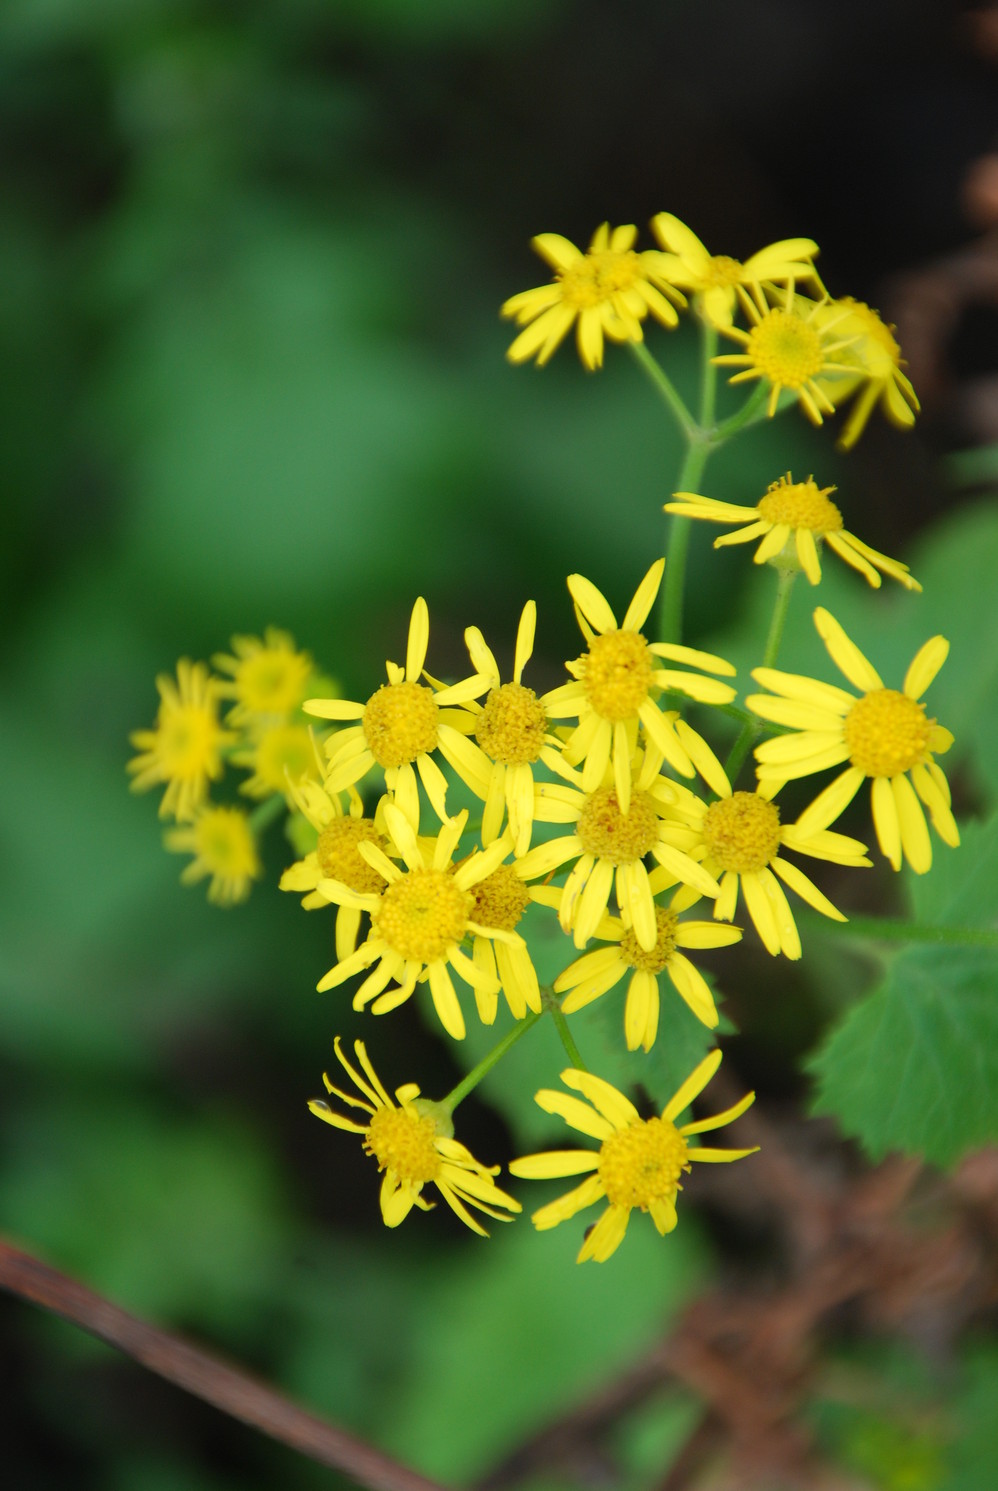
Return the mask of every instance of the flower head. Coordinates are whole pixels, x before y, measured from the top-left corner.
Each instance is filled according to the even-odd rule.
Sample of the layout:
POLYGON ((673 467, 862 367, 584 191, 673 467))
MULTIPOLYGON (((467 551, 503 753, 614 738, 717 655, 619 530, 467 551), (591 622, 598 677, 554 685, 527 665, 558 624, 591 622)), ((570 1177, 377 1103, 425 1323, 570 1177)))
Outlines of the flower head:
POLYGON ((167 831, 164 844, 169 851, 194 854, 194 858, 181 874, 182 884, 192 884, 210 875, 208 899, 215 904, 232 905, 248 898, 252 880, 261 876, 262 872, 255 839, 247 814, 240 808, 205 805, 197 810, 193 823, 167 831))
POLYGON ((207 793, 209 781, 220 778, 223 770, 221 754, 237 737, 221 728, 218 719, 218 682, 210 677, 206 665, 182 659, 178 662, 176 684, 169 675, 160 675, 156 681, 160 704, 154 729, 133 732, 129 740, 142 753, 128 763, 127 770, 133 774, 132 790, 141 791, 165 783, 166 789, 159 807, 160 817, 173 816, 180 822, 190 822, 207 793))
POLYGON ((436 688, 421 682, 429 637, 428 611, 424 598, 418 597, 411 613, 404 669, 390 660, 386 664, 388 680, 365 703, 336 699, 308 699, 303 706, 306 713, 323 718, 359 723, 338 731, 325 743, 329 759, 326 786, 334 794, 356 783, 376 764, 383 772, 387 787, 414 827, 420 822, 416 769, 434 809, 441 821, 446 820, 446 781, 432 754, 437 748, 456 768, 461 741, 459 732, 470 730, 466 712, 441 706, 463 703, 485 691, 487 680, 474 677, 450 688, 436 688))
POLYGON ((740 890, 750 916, 768 953, 799 959, 802 945, 790 905, 782 888, 781 881, 814 908, 834 920, 845 921, 845 917, 795 864, 781 857, 783 849, 850 866, 869 866, 864 844, 838 833, 802 829, 800 819, 795 825, 782 825, 778 806, 772 801, 782 783, 765 781, 754 792, 734 791, 730 788, 709 805, 684 788, 676 787, 676 800, 666 812, 672 823, 663 825, 663 838, 702 864, 703 869, 720 880, 720 892, 714 903, 713 916, 720 920, 733 920, 740 890))
POLYGON ((682 738, 673 727, 676 715, 660 709, 654 697, 664 690, 676 690, 707 704, 726 704, 735 697, 735 689, 697 672, 661 666, 667 660, 733 677, 736 669, 720 657, 676 644, 649 643, 641 631, 657 595, 665 568, 661 558, 652 565, 636 590, 619 627, 608 601, 592 582, 577 573, 567 579, 579 622, 588 643, 586 653, 566 665, 575 680, 545 695, 546 711, 555 718, 578 716, 579 722, 564 744, 564 760, 572 766, 584 761, 582 787, 589 792, 599 785, 611 761, 617 798, 624 813, 629 810, 631 761, 641 726, 660 757, 684 775, 693 776, 694 766, 688 747, 694 731, 682 738))
POLYGON ((732 323, 740 286, 756 288, 764 281, 804 280, 814 274, 810 261, 818 252, 817 244, 812 239, 802 238, 780 241, 758 251, 743 263, 725 256, 712 256, 692 231, 675 216, 662 212, 651 220, 652 231, 667 252, 657 256, 658 272, 666 282, 693 294, 694 304, 706 321, 719 328, 729 328, 732 323))
POLYGON ((523 940, 513 931, 483 925, 475 919, 475 887, 496 869, 509 851, 505 838, 454 866, 451 862, 467 820, 466 811, 445 822, 436 838, 418 838, 405 814, 391 801, 384 806, 384 819, 391 840, 404 863, 403 869, 370 841, 359 845, 361 855, 378 875, 378 889, 358 893, 336 879, 321 879, 316 889, 334 903, 370 913, 371 929, 368 938, 348 957, 339 961, 318 984, 319 992, 331 988, 376 963, 354 996, 354 1008, 360 1009, 371 1003, 375 1014, 387 1013, 411 997, 417 981, 427 980, 435 1008, 446 1031, 456 1040, 465 1037, 465 1023, 451 977, 451 969, 477 992, 498 993, 498 979, 462 952, 461 943, 469 935, 518 944, 523 940), (394 979, 398 987, 386 989, 394 979))
POLYGON ((217 654, 213 660, 216 668, 231 675, 231 681, 218 685, 220 697, 236 700, 228 716, 228 723, 245 726, 264 721, 282 721, 300 708, 313 670, 312 659, 308 653, 297 651, 293 638, 287 633, 276 628, 267 627, 263 639, 251 636, 232 637, 233 654, 217 654))
POLYGON ((733 384, 759 378, 770 385, 767 413, 772 418, 784 388, 795 394, 804 413, 817 425, 835 408, 822 380, 858 371, 860 366, 845 356, 851 349, 851 338, 842 331, 840 317, 826 315, 822 307, 795 294, 792 285, 781 304, 764 308, 746 299, 746 309, 752 324, 749 331, 733 326, 722 328, 725 334, 743 345, 744 351, 738 354, 725 354, 712 359, 716 364, 741 368, 729 381, 733 384))
MULTIPOLYGON (((318 835, 316 847, 283 872, 279 884, 279 889, 304 894, 302 904, 307 911, 331 905, 328 898, 316 889, 321 880, 335 880, 355 893, 375 893, 383 888, 383 878, 361 852, 361 844, 369 843, 384 851, 389 848, 383 822, 379 824, 380 806, 373 819, 364 816, 363 803, 355 788, 348 789, 349 808, 345 813, 341 794, 332 794, 316 782, 305 780, 292 790, 295 805, 318 835)), ((337 959, 345 959, 355 951, 362 913, 355 905, 340 905, 337 909, 335 943, 337 959)))
POLYGON ((837 408, 856 393, 852 409, 837 442, 840 449, 848 450, 856 443, 878 401, 886 417, 899 428, 911 428, 920 405, 911 382, 901 369, 906 365, 891 326, 882 321, 877 311, 860 301, 846 297, 819 304, 816 313, 819 321, 825 319, 834 324, 836 336, 849 339, 846 354, 850 366, 846 376, 819 380, 822 390, 837 408))
MULTIPOLYGON (((595 937, 608 945, 584 954, 560 974, 553 985, 555 994, 567 993, 561 1008, 566 1015, 575 1012, 611 990, 625 977, 629 978, 625 1009, 625 1039, 629 1050, 650 1050, 657 1036, 660 1005, 660 974, 667 973, 672 985, 699 1020, 709 1028, 716 1028, 719 1018, 708 984, 680 949, 715 948, 739 941, 742 929, 718 925, 715 921, 680 920, 679 910, 683 898, 680 891, 669 906, 656 904, 657 937, 654 947, 646 950, 638 943, 634 930, 617 918, 606 916, 595 930, 595 937)), ((674 879, 658 868, 648 876, 653 895, 674 879)))
POLYGON ((948 782, 933 757, 950 749, 954 736, 927 714, 922 698, 947 657, 950 644, 939 635, 930 639, 918 651, 906 673, 901 691, 886 687, 878 673, 829 612, 820 607, 814 611, 815 625, 833 661, 860 695, 806 677, 763 668, 753 671, 752 677, 771 693, 748 696, 745 703, 758 715, 792 730, 756 748, 757 772, 763 783, 783 782, 848 762, 846 769, 812 802, 798 820, 797 831, 807 834, 824 829, 842 813, 866 779, 870 779, 873 818, 880 849, 898 871, 904 858, 918 874, 931 867, 932 849, 922 804, 939 836, 950 846, 959 845, 959 832, 951 810, 948 782))
POLYGON ((899 581, 907 589, 921 591, 921 586, 911 577, 907 566, 876 551, 845 530, 840 510, 829 498, 835 487, 819 488, 810 475, 805 482, 794 482, 789 472, 772 485, 753 508, 689 493, 676 493, 674 502, 665 504, 666 512, 719 523, 742 523, 747 525, 714 540, 714 548, 761 540, 753 558, 756 564, 770 562, 779 567, 804 570, 812 586, 821 580, 819 551, 822 540, 877 589, 881 584, 880 571, 899 581))
POLYGON ((443 1107, 419 1098, 419 1087, 413 1082, 396 1088, 394 1103, 376 1074, 361 1040, 353 1046, 360 1071, 344 1056, 338 1035, 333 1043, 337 1059, 361 1095, 359 1099, 336 1087, 325 1073, 322 1077, 328 1093, 367 1117, 363 1121, 335 1112, 324 1099, 312 1099, 307 1106, 314 1115, 338 1129, 362 1135, 364 1150, 376 1160, 383 1177, 379 1202, 385 1225, 396 1228, 415 1206, 428 1211, 433 1205, 422 1196, 424 1187, 432 1184, 463 1223, 480 1235, 488 1234, 468 1209, 469 1205, 495 1219, 509 1222, 521 1205, 494 1184, 500 1167, 484 1167, 453 1136, 453 1128, 443 1107))
POLYGON ((523 327, 506 354, 514 364, 535 358, 540 366, 546 363, 574 325, 579 354, 584 365, 592 371, 602 365, 605 336, 616 342, 643 340, 642 321, 650 312, 665 327, 675 327, 678 318, 671 300, 685 305, 683 295, 656 280, 653 263, 659 257, 654 251, 636 252, 633 247, 638 231, 632 224, 613 229, 606 222, 598 228, 585 254, 560 234, 542 234, 532 239, 532 248, 556 271, 552 284, 520 293, 505 301, 500 313, 523 327))
POLYGON ((572 1068, 561 1073, 561 1080, 588 1100, 589 1107, 578 1098, 552 1090, 538 1091, 536 1101, 545 1111, 559 1115, 575 1129, 600 1141, 599 1150, 566 1150, 531 1155, 512 1162, 508 1168, 516 1176, 537 1179, 586 1174, 582 1184, 532 1215, 533 1224, 541 1231, 553 1228, 604 1197, 609 1205, 584 1240, 576 1261, 606 1261, 623 1241, 633 1209, 649 1213, 660 1236, 677 1226, 676 1202, 683 1174, 690 1170, 692 1162, 729 1162, 749 1155, 757 1149, 717 1149, 688 1144, 690 1137, 734 1121, 754 1102, 754 1092, 716 1116, 678 1126, 674 1122, 708 1083, 722 1060, 718 1049, 706 1057, 667 1103, 660 1116, 643 1120, 631 1102, 609 1083, 592 1074, 572 1068))

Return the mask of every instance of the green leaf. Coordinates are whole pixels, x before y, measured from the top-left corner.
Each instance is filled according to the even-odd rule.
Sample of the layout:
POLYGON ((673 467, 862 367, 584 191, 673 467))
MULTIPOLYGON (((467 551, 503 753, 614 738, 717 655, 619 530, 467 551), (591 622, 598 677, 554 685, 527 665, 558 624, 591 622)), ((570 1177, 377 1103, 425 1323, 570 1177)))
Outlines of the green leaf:
MULTIPOLYGON (((857 1136, 875 1160, 894 1148, 943 1164, 953 1164, 965 1151, 998 1138, 998 949, 954 943, 914 944, 896 956, 876 990, 848 1013, 810 1063, 820 1082, 815 1111, 837 1116, 847 1133, 857 1136)), ((939 855, 931 878, 912 878, 911 895, 917 919, 941 927, 994 928, 998 893, 998 820, 969 826, 961 850, 939 855)))

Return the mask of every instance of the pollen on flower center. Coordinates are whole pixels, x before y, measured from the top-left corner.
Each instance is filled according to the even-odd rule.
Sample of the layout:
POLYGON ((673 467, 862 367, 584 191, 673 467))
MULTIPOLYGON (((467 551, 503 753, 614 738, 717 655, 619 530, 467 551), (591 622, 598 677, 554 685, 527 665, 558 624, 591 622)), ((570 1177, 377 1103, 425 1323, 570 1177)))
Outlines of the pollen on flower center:
POLYGON ((618 252, 608 250, 588 253, 559 272, 564 303, 580 310, 594 307, 604 302, 614 294, 629 288, 643 277, 639 255, 633 251, 618 252))
POLYGON ((547 727, 545 712, 534 691, 519 683, 510 682, 492 690, 476 723, 475 734, 478 743, 492 760, 505 764, 533 764, 540 756, 547 727))
POLYGON ((820 534, 840 531, 843 525, 840 511, 827 495, 834 487, 819 489, 813 479, 795 483, 785 477, 771 484, 757 506, 760 515, 774 524, 785 524, 793 528, 804 528, 820 534))
POLYGON ((392 1171, 403 1184, 423 1184, 434 1180, 439 1173, 441 1158, 435 1146, 436 1124, 430 1115, 419 1116, 404 1109, 389 1106, 378 1108, 372 1115, 364 1142, 364 1149, 377 1160, 379 1169, 392 1171))
POLYGON ((320 833, 316 851, 319 866, 325 876, 336 880, 358 893, 368 894, 384 890, 384 877, 358 852, 361 842, 371 842, 383 849, 386 842, 371 819, 342 817, 332 819, 320 833))
POLYGON ((651 798, 646 793, 632 792, 629 813, 621 814, 616 792, 608 787, 589 794, 583 805, 577 825, 576 834, 585 852, 616 864, 630 863, 641 859, 659 840, 659 821, 651 798))
POLYGON ((451 874, 441 870, 416 868, 386 887, 379 906, 372 912, 372 924, 376 932, 395 952, 408 961, 431 963, 446 958, 448 951, 464 937, 474 902, 473 893, 460 889, 451 874))
POLYGON ((776 855, 780 846, 780 819, 777 807, 755 793, 737 791, 729 797, 718 800, 707 809, 703 825, 703 835, 709 858, 723 870, 741 874, 755 872, 766 866, 776 855))
POLYGON ((646 699, 653 684, 654 657, 643 635, 631 630, 615 630, 593 637, 587 653, 582 658, 582 676, 587 697, 596 713, 612 723, 634 717, 646 699))
POLYGON ((362 719, 363 732, 375 760, 384 769, 402 766, 413 761, 422 753, 432 751, 437 743, 437 725, 439 708, 429 687, 412 682, 382 685, 368 701, 362 719))
POLYGON ((825 358, 820 338, 816 330, 795 313, 773 308, 753 328, 748 337, 747 352, 753 363, 771 383, 792 389, 799 388, 823 369, 825 358))
POLYGON ((741 282, 742 272, 742 266, 739 261, 727 256, 712 256, 706 269, 704 277, 712 287, 724 287, 736 285, 741 282))
POLYGON ((514 931, 530 899, 528 891, 511 866, 503 864, 473 887, 474 905, 470 919, 484 927, 506 931, 514 931))
POLYGON ((844 737, 853 765, 870 777, 891 777, 906 772, 926 758, 934 720, 927 718, 923 704, 893 689, 879 689, 866 694, 852 706, 844 722, 844 737))
POLYGON ((642 948, 638 943, 633 928, 624 932, 619 945, 621 958, 631 968, 656 975, 665 969, 675 951, 678 917, 675 912, 661 906, 656 906, 657 938, 655 945, 650 951, 642 948))
POLYGON ((653 1202, 675 1197, 682 1171, 690 1168, 686 1141, 670 1121, 657 1117, 634 1123, 611 1135, 601 1146, 598 1173, 610 1205, 647 1210, 653 1202))

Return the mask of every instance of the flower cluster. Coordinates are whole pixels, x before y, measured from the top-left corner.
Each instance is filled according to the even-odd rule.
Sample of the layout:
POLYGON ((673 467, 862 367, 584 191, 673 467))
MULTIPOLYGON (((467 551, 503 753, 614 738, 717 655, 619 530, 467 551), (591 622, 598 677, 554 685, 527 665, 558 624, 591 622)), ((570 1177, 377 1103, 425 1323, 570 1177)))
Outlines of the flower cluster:
MULTIPOLYGON (((739 696, 736 669, 726 658, 681 643, 668 584, 675 568, 682 594, 682 545, 650 564, 621 613, 585 575, 566 578, 581 638, 560 682, 540 693, 527 681, 538 633, 535 601, 522 606, 508 675, 477 625, 465 629, 468 673, 445 681, 428 670, 431 619, 423 596, 412 605, 403 654, 359 699, 343 699, 283 631, 236 639, 214 668, 181 660, 176 679, 162 678, 156 727, 135 734, 134 787, 165 786, 160 813, 177 819, 166 846, 193 854, 183 880, 210 875, 212 899, 242 900, 259 870, 255 833, 284 809, 296 855, 279 882, 309 910, 335 909, 334 958, 317 982, 320 993, 350 986, 353 1010, 383 1016, 424 996, 446 1037, 464 1041, 470 1018, 491 1027, 504 1000, 512 1024, 491 1054, 438 1102, 409 1081, 389 1096, 359 1039, 353 1065, 336 1037, 333 1051, 358 1097, 323 1077, 328 1095, 308 1105, 323 1122, 358 1135, 382 1174, 381 1212, 388 1227, 429 1206, 429 1185, 473 1232, 486 1231, 476 1213, 508 1222, 521 1206, 453 1135, 452 1110, 535 1021, 549 1011, 573 1064, 536 1102, 600 1146, 530 1154, 511 1163, 512 1175, 529 1179, 584 1176, 576 1188, 533 1214, 538 1229, 551 1228, 601 1200, 607 1206, 580 1245, 579 1260, 605 1261, 619 1248, 633 1210, 647 1212, 660 1235, 676 1226, 676 1198, 693 1163, 737 1161, 754 1150, 705 1148, 696 1136, 737 1120, 754 1100, 752 1092, 716 1116, 677 1122, 715 1074, 722 1054, 711 1049, 659 1112, 648 1115, 582 1062, 569 1023, 578 1012, 616 991, 626 1051, 646 1053, 692 1012, 708 1046, 721 1021, 711 984, 697 957, 753 939, 773 958, 802 958, 794 900, 838 923, 847 917, 811 877, 823 864, 869 869, 867 844, 833 827, 869 779, 874 833, 886 861, 924 874, 933 862, 929 823, 947 846, 960 843, 940 757, 953 741, 923 700, 949 649, 938 635, 920 647, 899 688, 891 688, 823 606, 813 612, 818 633, 851 688, 777 670, 776 655, 790 587, 799 573, 818 586, 824 545, 876 589, 885 574, 911 592, 921 588, 906 567, 849 533, 829 487, 784 473, 751 505, 679 490, 665 506, 678 533, 693 519, 735 526, 714 545, 757 543, 753 560, 778 570, 778 603, 755 681, 764 692, 739 696), (227 763, 250 772, 239 790, 260 803, 253 816, 207 799, 227 763), (699 725, 723 712, 742 727, 724 765, 688 715, 699 725), (839 771, 806 805, 784 814, 777 800, 789 782, 839 771), (534 951, 563 939, 565 966, 547 986, 534 951), (739 778, 754 745, 754 780, 739 778)), ((636 228, 599 228, 586 254, 556 234, 533 241, 554 272, 552 284, 514 296, 502 309, 521 327, 508 356, 544 364, 574 326, 585 366, 600 367, 606 341, 631 344, 649 371, 643 328, 650 316, 668 330, 690 306, 704 332, 704 414, 697 426, 662 369, 651 372, 693 446, 709 449, 796 401, 815 422, 854 399, 840 444, 852 446, 878 400, 895 424, 910 425, 918 406, 891 332, 868 306, 829 297, 813 265, 818 246, 806 237, 777 242, 740 261, 711 254, 681 221, 663 212, 651 224, 660 248, 636 251, 636 228), (717 366, 762 386, 727 424, 709 424, 717 366), (739 352, 715 356, 719 333, 739 344, 739 352)), ((702 460, 685 465, 680 488, 702 473, 702 460)))

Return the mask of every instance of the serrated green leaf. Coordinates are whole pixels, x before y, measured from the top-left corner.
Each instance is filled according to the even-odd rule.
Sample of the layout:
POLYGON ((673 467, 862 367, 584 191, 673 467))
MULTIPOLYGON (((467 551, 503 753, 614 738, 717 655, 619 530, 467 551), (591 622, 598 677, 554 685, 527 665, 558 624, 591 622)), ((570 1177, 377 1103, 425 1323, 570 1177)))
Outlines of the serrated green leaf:
POLYGON ((998 812, 987 821, 969 823, 961 827, 961 846, 955 850, 937 846, 934 851, 931 874, 921 876, 906 872, 906 886, 914 920, 925 925, 987 929, 998 925, 998 812))

